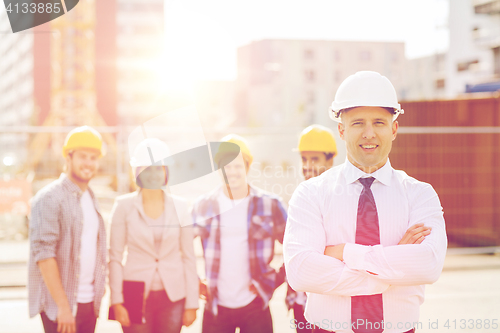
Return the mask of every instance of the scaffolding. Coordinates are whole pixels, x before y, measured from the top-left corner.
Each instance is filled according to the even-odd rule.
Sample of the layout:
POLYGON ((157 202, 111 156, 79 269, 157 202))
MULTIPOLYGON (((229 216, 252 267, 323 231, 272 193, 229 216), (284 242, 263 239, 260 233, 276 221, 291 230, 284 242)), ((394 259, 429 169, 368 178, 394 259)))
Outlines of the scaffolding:
MULTIPOLYGON (((95 70, 95 35, 96 15, 95 0, 81 0, 75 7, 62 16, 51 22, 51 31, 50 48, 51 56, 50 60, 51 74, 51 108, 42 126, 79 126, 83 125, 96 126, 107 126, 96 107, 95 70)), ((40 162, 49 146, 62 147, 64 138, 64 133, 56 133, 40 132, 32 137, 29 148, 30 154, 24 171, 33 171, 40 162)), ((103 132, 103 137, 110 152, 116 152, 116 141, 112 134, 103 132)))

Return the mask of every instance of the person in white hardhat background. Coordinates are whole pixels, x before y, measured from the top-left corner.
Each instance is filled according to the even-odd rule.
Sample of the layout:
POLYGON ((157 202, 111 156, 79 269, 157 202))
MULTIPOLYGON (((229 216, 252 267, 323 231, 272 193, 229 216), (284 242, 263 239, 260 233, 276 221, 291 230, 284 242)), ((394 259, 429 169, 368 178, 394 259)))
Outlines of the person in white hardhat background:
POLYGON ((447 246, 447 241, 442 208, 438 197, 431 185, 419 181, 391 167, 388 156, 398 131, 397 115, 404 113, 397 100, 395 89, 387 78, 375 72, 363 71, 350 76, 340 85, 330 111, 331 117, 337 121, 340 137, 346 142, 347 158, 345 162, 306 182, 301 183, 290 200, 284 243, 284 257, 288 281, 295 290, 309 292, 305 315, 314 332, 412 332, 419 327, 419 308, 424 298, 424 285, 434 283, 441 273, 447 246))
POLYGON ((183 325, 189 326, 195 321, 199 292, 193 241, 194 235, 187 202, 161 189, 169 183, 169 167, 174 162, 167 144, 157 138, 148 138, 138 144, 130 160, 139 190, 116 198, 111 215, 110 244, 109 254, 110 262, 109 275, 112 311, 115 319, 119 321, 125 333, 138 332, 144 333, 163 332, 171 333, 180 332, 183 325), (128 310, 124 305, 124 281, 144 281, 144 323, 131 322, 128 310), (128 249, 126 263, 122 265, 125 249, 128 249))
MULTIPOLYGON (((307 180, 320 175, 332 167, 334 162, 334 158, 337 154, 337 147, 333 132, 329 128, 315 124, 305 128, 301 133, 297 149, 301 156, 303 177, 307 180)), ((309 333, 313 330, 307 327, 307 323, 304 317, 304 311, 307 297, 304 292, 298 292, 294 290, 288 284, 286 299, 287 309, 293 309, 295 321, 293 325, 298 333, 309 333)))
POLYGON ((80 126, 68 133, 62 151, 65 161, 64 170, 59 179, 42 188, 33 198, 30 228, 30 249, 28 290, 30 317, 40 314, 45 332, 80 333, 94 332, 102 298, 105 291, 106 263, 106 234, 104 222, 99 210, 97 199, 88 183, 97 173, 99 161, 103 154, 103 144, 101 136, 96 130, 88 126, 80 126))
POLYGON ((213 157, 219 168, 224 168, 223 185, 197 200, 193 209, 193 220, 198 229, 204 251, 206 282, 202 287, 202 298, 206 299, 202 328, 202 333, 234 333, 239 326, 241 332, 273 333, 273 326, 269 302, 276 288, 284 282, 284 268, 277 272, 270 264, 274 257, 275 241, 282 243, 287 215, 285 205, 279 197, 248 184, 247 175, 253 160, 253 156, 245 139, 235 134, 231 134, 221 139, 222 143, 213 157), (239 151, 235 151, 234 146, 223 143, 231 143, 239 146, 239 151))

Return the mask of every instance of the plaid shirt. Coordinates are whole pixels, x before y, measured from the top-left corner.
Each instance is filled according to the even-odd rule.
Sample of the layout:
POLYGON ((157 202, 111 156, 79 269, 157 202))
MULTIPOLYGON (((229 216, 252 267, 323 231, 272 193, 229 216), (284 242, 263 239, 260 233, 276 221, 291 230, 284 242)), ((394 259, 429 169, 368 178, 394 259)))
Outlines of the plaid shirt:
MULTIPOLYGON (((269 265, 274 256, 275 239, 282 243, 287 215, 284 205, 278 197, 254 187, 250 187, 249 204, 247 218, 249 251, 250 269, 252 282, 267 307, 275 289, 284 282, 284 267, 278 273, 269 265)), ((197 200, 193 209, 193 221, 201 238, 204 251, 206 275, 208 284, 209 294, 207 302, 207 307, 213 314, 217 314, 218 297, 217 286, 221 255, 219 203, 217 199, 223 189, 221 188, 197 200)))
POLYGON ((287 306, 288 310, 292 309, 293 307, 297 302, 298 294, 297 294, 298 292, 292 289, 288 283, 287 285, 287 291, 286 295, 285 302, 287 306))
MULTIPOLYGON (((30 318, 41 312, 45 312, 48 318, 55 321, 58 313, 58 309, 44 282, 40 271, 37 265, 38 261, 50 258, 56 258, 63 287, 74 315, 76 315, 78 286, 79 282, 81 240, 83 225, 83 213, 80 203, 80 198, 83 193, 79 187, 75 184, 63 173, 60 178, 40 190, 32 200, 32 214, 30 224, 30 245, 29 276, 28 289, 30 318)), ((94 308, 96 316, 98 316, 101 300, 105 291, 106 261, 106 238, 104 222, 99 212, 97 201, 91 189, 88 189, 99 217, 96 266, 94 276, 94 308)))

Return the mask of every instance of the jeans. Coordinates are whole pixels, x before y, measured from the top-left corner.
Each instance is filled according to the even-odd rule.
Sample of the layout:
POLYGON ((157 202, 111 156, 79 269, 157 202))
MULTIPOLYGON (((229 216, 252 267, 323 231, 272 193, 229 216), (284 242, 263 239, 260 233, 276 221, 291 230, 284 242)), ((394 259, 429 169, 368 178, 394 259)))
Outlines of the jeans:
POLYGON ((132 324, 128 327, 122 327, 124 333, 180 333, 182 326, 182 319, 184 311, 185 298, 175 302, 170 301, 165 290, 161 290, 157 291, 150 291, 149 295, 146 301, 145 314, 145 324, 132 324))
POLYGON ((214 316, 209 310, 205 310, 204 313, 202 329, 202 333, 234 333, 236 328, 240 327, 240 333, 273 333, 273 328, 272 319, 269 307, 263 309, 264 301, 259 297, 258 297, 246 306, 234 309, 218 306, 218 315, 214 316))
MULTIPOLYGON (((95 330, 96 320, 97 319, 94 312, 94 303, 93 302, 89 303, 78 303, 76 316, 75 320, 76 324, 76 333, 94 333, 95 330)), ((57 322, 52 321, 46 316, 45 312, 41 312, 41 317, 45 333, 57 333, 57 322)))

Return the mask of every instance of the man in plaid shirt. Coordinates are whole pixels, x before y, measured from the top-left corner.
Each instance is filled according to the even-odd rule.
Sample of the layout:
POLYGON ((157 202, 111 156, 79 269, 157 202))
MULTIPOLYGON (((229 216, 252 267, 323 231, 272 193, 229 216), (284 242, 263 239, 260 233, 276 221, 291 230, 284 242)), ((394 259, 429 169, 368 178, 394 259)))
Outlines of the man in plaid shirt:
POLYGON ((253 158, 244 139, 235 135, 229 135, 221 141, 237 144, 242 152, 235 159, 235 153, 227 152, 223 142, 213 160, 222 167, 225 185, 200 199, 194 204, 193 219, 201 238, 204 251, 207 285, 202 285, 202 292, 207 299, 203 321, 202 333, 234 333, 238 326, 242 333, 249 332, 269 333, 273 331, 269 302, 275 289, 284 282, 284 268, 278 272, 269 265, 274 255, 275 239, 282 243, 287 215, 284 205, 278 197, 247 184, 246 177, 253 158))
POLYGON ((45 332, 78 333, 90 333, 94 332, 101 301, 105 291, 106 261, 106 238, 104 222, 99 212, 95 195, 87 184, 97 171, 99 159, 102 155, 102 142, 100 134, 90 127, 84 126, 75 129, 68 134, 63 149, 65 160, 65 173, 61 174, 60 178, 40 190, 33 199, 30 232, 29 281, 28 286, 30 318, 40 313, 45 332))

